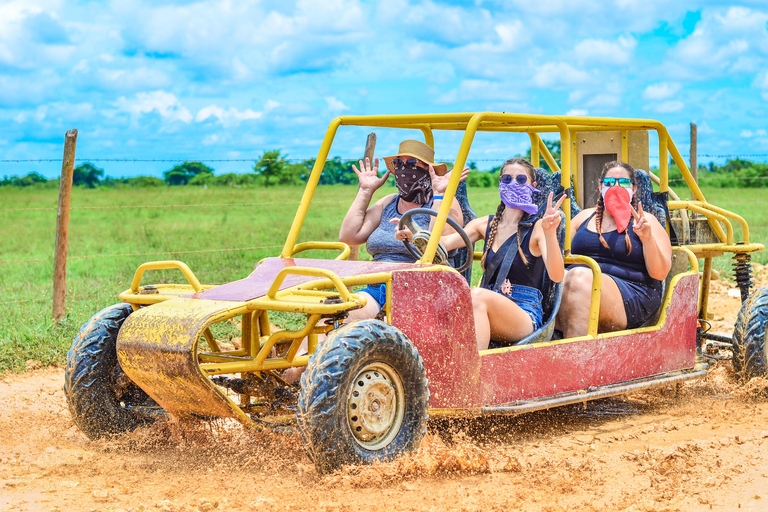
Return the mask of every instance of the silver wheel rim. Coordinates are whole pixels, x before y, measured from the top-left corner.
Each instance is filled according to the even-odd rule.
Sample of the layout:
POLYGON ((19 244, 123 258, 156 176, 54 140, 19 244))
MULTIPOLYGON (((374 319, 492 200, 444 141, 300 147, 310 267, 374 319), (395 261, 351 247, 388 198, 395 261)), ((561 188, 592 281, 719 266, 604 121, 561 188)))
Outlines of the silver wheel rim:
POLYGON ((384 363, 373 363, 366 366, 359 371, 348 389, 347 398, 347 418, 349 427, 356 442, 364 448, 370 450, 380 450, 387 446, 395 437, 399 431, 403 421, 404 411, 403 387, 401 379, 393 369, 384 363))

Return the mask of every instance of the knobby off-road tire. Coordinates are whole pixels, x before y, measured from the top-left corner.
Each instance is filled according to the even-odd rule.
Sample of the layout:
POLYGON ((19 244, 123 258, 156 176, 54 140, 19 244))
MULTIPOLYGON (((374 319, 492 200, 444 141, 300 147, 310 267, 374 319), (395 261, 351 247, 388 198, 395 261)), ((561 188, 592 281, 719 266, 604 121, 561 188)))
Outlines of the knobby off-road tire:
POLYGON ((735 324, 733 336, 733 366, 736 376, 745 381, 755 377, 768 377, 768 286, 754 291, 742 305, 735 324))
POLYGON ((415 347, 399 330, 379 320, 364 320, 346 325, 330 333, 309 361, 307 369, 302 376, 297 412, 299 432, 306 451, 320 472, 328 473, 347 464, 370 464, 376 461, 388 461, 417 448, 426 432, 429 392, 423 362, 415 347))
POLYGON ((132 312, 130 304, 117 304, 104 309, 92 317, 90 321, 82 326, 67 356, 64 391, 73 420, 82 432, 91 440, 130 431, 154 421, 152 417, 139 413, 137 407, 157 405, 148 395, 129 379, 120 366, 117 358, 116 343, 119 330, 124 321, 132 312))

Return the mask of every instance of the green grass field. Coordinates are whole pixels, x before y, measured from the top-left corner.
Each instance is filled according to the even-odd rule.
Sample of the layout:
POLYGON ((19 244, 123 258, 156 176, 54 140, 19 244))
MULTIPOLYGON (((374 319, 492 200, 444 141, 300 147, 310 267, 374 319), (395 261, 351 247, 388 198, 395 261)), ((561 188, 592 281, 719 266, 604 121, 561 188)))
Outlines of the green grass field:
MULTIPOLYGON (((73 338, 81 325, 100 309, 116 302, 118 294, 127 288, 138 265, 146 261, 176 259, 188 264, 203 284, 219 284, 246 277, 261 258, 279 255, 303 192, 303 188, 291 187, 249 188, 245 189, 214 187, 208 188, 188 187, 133 189, 75 189, 72 195, 67 272, 67 318, 57 326, 51 322, 53 257, 58 191, 2 187, 0 191, 0 288, 3 292, 0 298, 0 371, 24 371, 28 359, 45 365, 62 363, 73 338), (161 205, 188 205, 184 207, 150 207, 161 205), (22 210, 39 207, 46 210, 22 210)), ((335 185, 318 188, 299 240, 337 240, 339 226, 357 187, 335 185)), ((703 189, 709 201, 744 216, 750 224, 752 241, 764 243, 768 240, 768 211, 764 208, 766 192, 759 189, 713 189, 703 189)), ((472 206, 481 215, 492 213, 498 203, 498 194, 491 188, 469 189, 472 206)), ((157 271, 145 277, 145 282, 179 282, 184 279, 178 271, 157 271)), ((720 270, 730 269, 729 260, 721 257, 714 266, 720 270)), ((754 259, 765 264, 768 255, 760 253, 754 259)), ((377 197, 394 191, 394 187, 379 190, 377 197)), ((337 254, 329 252, 312 256, 333 258, 337 254)), ((361 258, 368 257, 361 249, 361 258)))

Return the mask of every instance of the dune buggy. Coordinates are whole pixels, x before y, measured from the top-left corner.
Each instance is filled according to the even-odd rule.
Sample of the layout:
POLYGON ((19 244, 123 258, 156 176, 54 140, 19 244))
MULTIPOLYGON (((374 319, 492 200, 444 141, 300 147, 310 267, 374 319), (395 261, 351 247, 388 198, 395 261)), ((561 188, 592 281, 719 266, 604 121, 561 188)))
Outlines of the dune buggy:
POLYGON ((80 330, 68 355, 65 388, 72 418, 89 438, 127 431, 166 415, 205 418, 232 418, 250 428, 294 420, 308 455, 322 472, 347 464, 388 460, 416 448, 423 437, 428 416, 510 415, 595 399, 702 376, 707 372, 706 357, 724 357, 732 352, 736 369, 750 375, 766 375, 766 324, 768 293, 765 288, 750 295, 750 254, 764 247, 750 242, 748 225, 741 217, 706 201, 664 126, 656 121, 480 112, 476 113, 402 116, 343 116, 331 121, 280 256, 260 261, 249 277, 219 286, 202 286, 187 265, 177 261, 148 262, 139 267, 128 289, 119 295, 120 303, 98 313, 80 330), (568 263, 588 264, 594 275, 588 336, 553 340, 553 319, 559 306, 561 287, 550 283, 544 294, 545 326, 516 345, 477 351, 468 279, 455 268, 433 263, 453 198, 460 188, 459 173, 454 173, 430 235, 424 233, 416 264, 349 261, 350 248, 341 242, 297 242, 337 130, 344 125, 421 131, 426 143, 434 147, 434 132, 449 130, 464 132, 453 167, 464 168, 474 137, 483 132, 529 136, 535 168, 543 157, 552 171, 537 170, 543 200, 549 190, 565 194, 562 245, 568 263), (588 203, 587 170, 594 155, 633 162, 634 134, 645 134, 645 155, 649 131, 659 136, 659 177, 643 172, 643 206, 651 204, 673 239, 675 260, 657 318, 639 329, 598 333, 601 273, 596 261, 570 252, 569 223, 574 212, 588 203), (744 298, 733 338, 706 333, 707 306, 712 260, 726 253, 736 254, 736 278, 744 298), (381 319, 343 323, 346 313, 365 304, 354 286, 386 282, 387 296, 381 319), (669 200, 668 155, 676 162, 692 195, 692 200, 669 200), (144 272, 170 268, 181 270, 187 284, 142 284, 144 272), (225 321, 238 322, 242 346, 223 346, 210 327, 225 321), (307 318, 300 329, 272 330, 269 314, 276 311, 298 313, 307 318), (306 365, 294 403, 285 395, 279 371, 306 365), (617 145, 611 154, 581 152, 579 145, 600 136, 617 145), (559 165, 540 138, 546 132, 559 136, 562 156, 559 165), (313 259, 296 257, 307 249, 339 250, 336 259, 313 259), (307 339, 308 355, 299 354, 300 344, 307 339), (700 278, 699 258, 705 262, 700 278), (742 231, 737 241, 734 225, 742 231))

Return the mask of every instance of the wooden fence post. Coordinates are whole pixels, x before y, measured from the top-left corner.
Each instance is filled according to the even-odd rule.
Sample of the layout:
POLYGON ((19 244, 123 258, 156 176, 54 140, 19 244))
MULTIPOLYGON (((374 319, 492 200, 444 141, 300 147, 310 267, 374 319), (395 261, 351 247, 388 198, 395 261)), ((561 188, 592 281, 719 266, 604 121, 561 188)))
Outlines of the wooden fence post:
POLYGON ((698 183, 698 177, 697 154, 697 125, 691 121, 690 126, 690 168, 692 176, 695 182, 698 183))
POLYGON ((60 190, 58 204, 57 223, 54 262, 53 289, 53 322, 58 322, 65 316, 66 296, 66 269, 70 200, 72 185, 76 144, 78 131, 73 129, 66 133, 60 180, 60 190))
MULTIPOLYGON (((364 158, 369 158, 369 160, 373 161, 376 141, 376 134, 372 132, 368 135, 365 149, 364 158)), ((359 256, 359 246, 352 246, 350 255, 349 260, 358 260, 359 256)))

